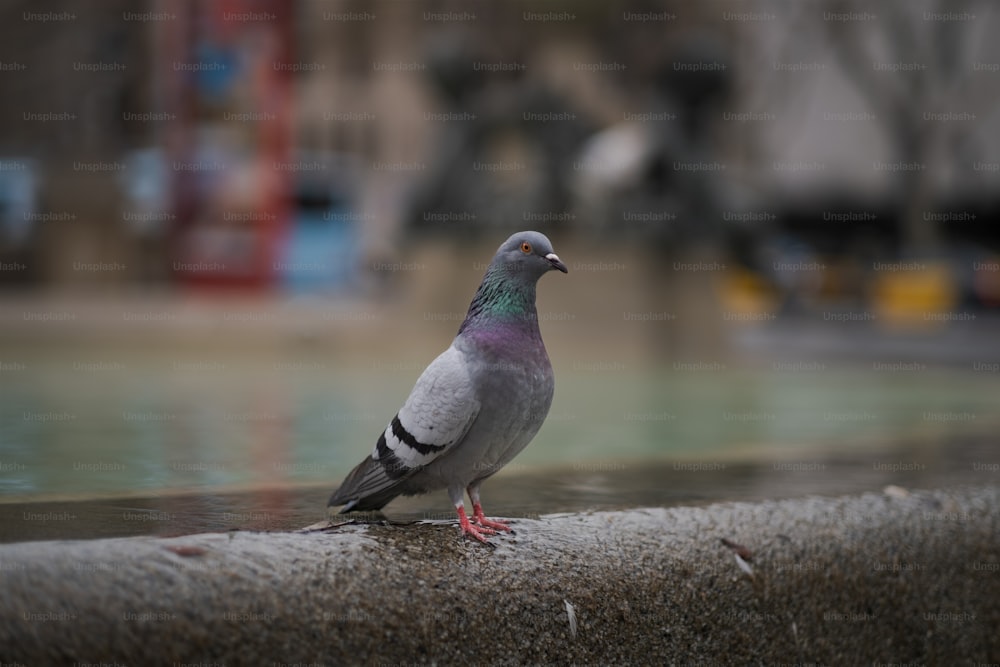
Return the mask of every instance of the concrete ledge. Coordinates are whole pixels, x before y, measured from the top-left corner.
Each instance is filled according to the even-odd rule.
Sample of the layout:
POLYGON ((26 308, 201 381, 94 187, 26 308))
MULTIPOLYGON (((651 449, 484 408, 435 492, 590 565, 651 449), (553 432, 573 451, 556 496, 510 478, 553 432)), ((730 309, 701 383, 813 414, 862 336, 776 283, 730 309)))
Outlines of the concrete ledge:
POLYGON ((662 663, 666 662, 868 664, 876 663, 957 664, 997 662, 1000 649, 1000 486, 771 502, 549 516, 516 522, 517 535, 498 537, 495 550, 459 538, 455 524, 346 526, 323 534, 204 534, 181 537, 23 543, 0 546, 0 655, 4 662, 37 665, 101 662, 134 665, 184 663, 269 664, 502 663, 662 663))

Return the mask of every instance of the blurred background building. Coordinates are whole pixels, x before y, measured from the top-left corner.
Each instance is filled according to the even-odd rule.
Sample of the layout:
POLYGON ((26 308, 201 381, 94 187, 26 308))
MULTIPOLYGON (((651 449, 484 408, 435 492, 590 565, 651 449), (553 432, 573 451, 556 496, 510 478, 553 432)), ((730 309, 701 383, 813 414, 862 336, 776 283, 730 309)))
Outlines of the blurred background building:
POLYGON ((107 2, 85 10, 70 4, 6 3, 0 77, 1 284, 26 288, 182 286, 330 292, 386 280, 375 267, 415 253, 403 240, 494 244, 510 230, 531 227, 584 244, 589 262, 608 244, 644 248, 669 260, 659 280, 671 281, 670 261, 689 256, 727 262, 723 288, 730 297, 800 310, 820 302, 876 305, 893 310, 995 306, 1000 296, 996 220, 998 195, 997 46, 989 37, 997 19, 984 2, 889 2, 876 11, 851 1, 790 6, 772 2, 638 3, 341 2, 322 0, 288 3, 245 0, 228 2, 107 2))

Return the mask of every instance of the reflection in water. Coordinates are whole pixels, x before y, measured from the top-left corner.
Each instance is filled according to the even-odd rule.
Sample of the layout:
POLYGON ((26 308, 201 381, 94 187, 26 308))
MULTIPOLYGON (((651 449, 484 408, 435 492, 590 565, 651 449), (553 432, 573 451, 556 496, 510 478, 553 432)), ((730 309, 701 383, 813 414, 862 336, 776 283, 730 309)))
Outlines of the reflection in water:
MULTIPOLYGON (((794 458, 786 456, 753 461, 693 460, 598 463, 544 469, 529 473, 502 473, 484 485, 484 497, 492 514, 504 517, 530 517, 550 513, 645 506, 666 506, 770 498, 876 492, 891 484, 911 489, 963 484, 996 484, 999 466, 995 461, 995 447, 990 439, 960 439, 944 444, 870 448, 862 452, 794 458)), ((51 539, 81 539, 152 534, 166 536, 208 531, 247 530, 294 530, 322 520, 330 485, 318 486, 261 488, 251 492, 219 494, 194 493, 132 498, 0 504, 0 542, 51 539)), ((384 512, 393 520, 454 520, 454 513, 444 492, 394 500, 384 512)))
MULTIPOLYGON (((49 354, 30 363, 32 370, 0 388, 0 499, 148 495, 185 490, 198 492, 309 484, 336 484, 370 448, 423 366, 399 370, 388 362, 374 369, 316 355, 293 360, 214 357, 210 363, 118 353, 112 365, 49 354)), ((826 366, 822 373, 777 368, 704 372, 677 369, 603 372, 563 362, 553 407, 539 436, 509 467, 524 473, 546 466, 575 467, 610 461, 753 458, 762 450, 802 458, 821 448, 860 448, 894 442, 945 442, 957 436, 995 432, 999 413, 992 374, 943 369, 919 374, 872 373, 870 367, 826 366)))
MULTIPOLYGON (((169 358, 149 351, 97 347, 58 351, 46 345, 44 352, 24 350, 17 355, 29 371, 0 386, 0 540, 145 534, 173 534, 207 530, 295 528, 321 519, 329 492, 370 448, 425 364, 370 356, 353 360, 331 349, 295 349, 293 358, 271 348, 268 356, 213 351, 210 361, 173 349, 169 358)), ((890 481, 905 487, 952 482, 996 482, 996 453, 982 446, 999 430, 994 374, 946 366, 914 374, 872 371, 871 365, 823 363, 823 373, 775 364, 756 369, 626 368, 577 363, 556 354, 557 392, 548 420, 531 446, 483 489, 488 511, 509 516, 587 509, 873 490, 890 481)), ((454 518, 444 492, 423 497, 397 499, 388 509, 392 517, 454 518)))

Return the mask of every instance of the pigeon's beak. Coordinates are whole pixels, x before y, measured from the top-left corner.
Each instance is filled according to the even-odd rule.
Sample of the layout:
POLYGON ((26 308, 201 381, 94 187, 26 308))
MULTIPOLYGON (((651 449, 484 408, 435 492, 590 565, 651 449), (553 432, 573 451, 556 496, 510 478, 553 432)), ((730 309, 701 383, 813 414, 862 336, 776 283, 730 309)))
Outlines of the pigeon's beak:
POLYGON ((568 269, 555 253, 548 253, 544 258, 549 261, 552 267, 564 273, 568 273, 568 269))

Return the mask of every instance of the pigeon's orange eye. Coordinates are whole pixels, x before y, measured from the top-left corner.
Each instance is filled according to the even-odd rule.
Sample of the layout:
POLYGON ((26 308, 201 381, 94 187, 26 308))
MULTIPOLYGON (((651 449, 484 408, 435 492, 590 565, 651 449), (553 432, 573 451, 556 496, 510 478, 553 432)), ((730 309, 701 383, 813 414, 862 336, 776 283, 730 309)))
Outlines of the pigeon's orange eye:
POLYGON ((520 248, 523 253, 528 254, 532 252, 532 247, 530 243, 526 242, 522 242, 520 248))

